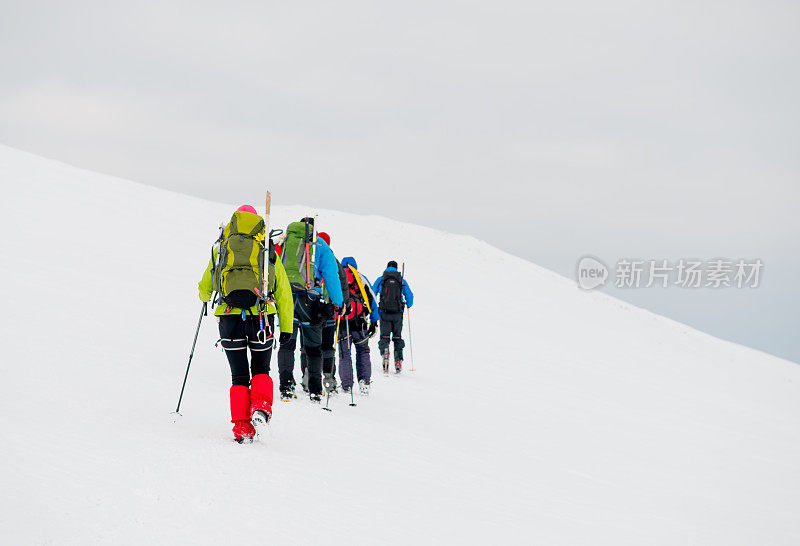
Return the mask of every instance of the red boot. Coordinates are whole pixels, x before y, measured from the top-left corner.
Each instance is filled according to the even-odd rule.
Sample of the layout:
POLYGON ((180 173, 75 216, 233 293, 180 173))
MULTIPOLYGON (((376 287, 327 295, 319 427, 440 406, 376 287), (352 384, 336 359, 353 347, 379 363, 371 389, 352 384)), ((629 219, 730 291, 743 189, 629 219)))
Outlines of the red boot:
POLYGON ((271 409, 273 401, 273 383, 271 377, 267 374, 258 374, 253 376, 251 381, 250 402, 250 413, 251 419, 255 411, 263 411, 266 415, 268 420, 271 416, 271 409))
POLYGON ((251 442, 256 433, 250 419, 250 391, 248 387, 240 385, 233 385, 230 390, 231 422, 234 423, 233 431, 236 442, 242 443, 246 441, 251 442))

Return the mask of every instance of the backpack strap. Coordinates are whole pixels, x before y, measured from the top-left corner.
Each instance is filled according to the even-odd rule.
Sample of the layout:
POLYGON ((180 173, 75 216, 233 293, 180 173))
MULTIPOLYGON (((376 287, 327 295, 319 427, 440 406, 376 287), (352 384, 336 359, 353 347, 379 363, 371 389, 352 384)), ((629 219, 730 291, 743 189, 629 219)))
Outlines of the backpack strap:
POLYGON ((348 266, 352 273, 362 297, 365 305, 368 312, 371 313, 371 309, 370 307, 369 300, 365 291, 363 283, 359 274, 357 270, 351 266, 348 266))

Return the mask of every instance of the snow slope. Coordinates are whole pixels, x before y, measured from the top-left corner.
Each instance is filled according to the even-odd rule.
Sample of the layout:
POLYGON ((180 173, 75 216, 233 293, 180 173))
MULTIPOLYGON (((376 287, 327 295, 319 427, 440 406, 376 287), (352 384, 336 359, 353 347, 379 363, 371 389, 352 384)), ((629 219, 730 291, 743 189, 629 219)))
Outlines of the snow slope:
MULTIPOLYGON (((472 238, 378 218, 321 210, 320 223, 338 256, 354 255, 372 280, 391 257, 406 261, 417 304, 413 311, 416 373, 386 378, 377 373, 372 396, 351 409, 341 397, 327 414, 303 399, 276 406, 272 433, 265 444, 241 446, 232 442, 228 417, 229 372, 224 356, 212 346, 217 337, 213 318, 204 321, 179 421, 172 417, 200 307, 195 290, 219 224, 230 216, 232 205, 213 203, 81 170, 0 146, 1 215, 6 229, 0 249, 5 304, 2 319, 0 544, 234 543, 238 538, 276 544, 721 544, 800 544, 800 368, 795 364, 717 339, 597 293, 582 293, 568 280, 472 238)), ((274 206, 273 221, 280 226, 313 211, 302 207, 274 206)))

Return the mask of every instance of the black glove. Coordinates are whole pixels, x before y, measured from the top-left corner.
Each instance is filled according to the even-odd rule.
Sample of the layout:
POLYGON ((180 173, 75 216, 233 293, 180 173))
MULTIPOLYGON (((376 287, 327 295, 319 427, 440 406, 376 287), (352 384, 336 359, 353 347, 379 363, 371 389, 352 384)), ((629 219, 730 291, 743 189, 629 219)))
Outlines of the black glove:
POLYGON ((376 332, 377 323, 375 322, 371 322, 369 326, 368 331, 369 337, 372 337, 376 332))
POLYGON ((292 333, 282 332, 280 334, 279 341, 281 345, 290 341, 292 337, 292 333))

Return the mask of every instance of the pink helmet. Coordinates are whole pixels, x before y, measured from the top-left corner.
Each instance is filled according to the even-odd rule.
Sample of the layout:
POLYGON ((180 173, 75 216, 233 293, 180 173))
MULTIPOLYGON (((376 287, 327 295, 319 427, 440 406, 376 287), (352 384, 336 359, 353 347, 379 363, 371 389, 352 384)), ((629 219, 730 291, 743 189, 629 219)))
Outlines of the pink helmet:
POLYGON ((242 205, 236 210, 239 211, 248 212, 253 214, 257 214, 256 210, 253 206, 249 205, 242 205))

